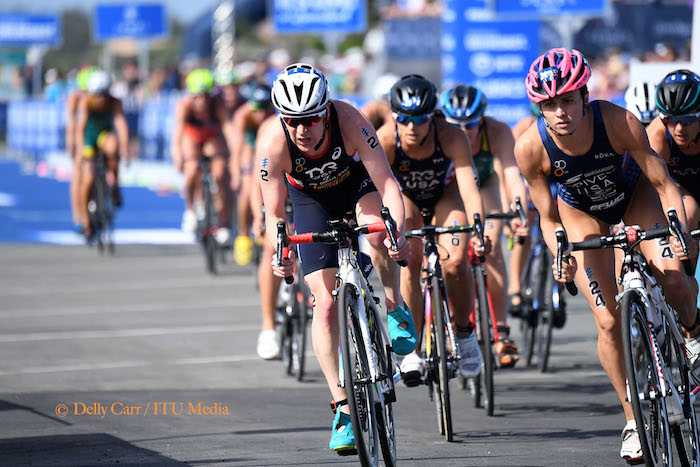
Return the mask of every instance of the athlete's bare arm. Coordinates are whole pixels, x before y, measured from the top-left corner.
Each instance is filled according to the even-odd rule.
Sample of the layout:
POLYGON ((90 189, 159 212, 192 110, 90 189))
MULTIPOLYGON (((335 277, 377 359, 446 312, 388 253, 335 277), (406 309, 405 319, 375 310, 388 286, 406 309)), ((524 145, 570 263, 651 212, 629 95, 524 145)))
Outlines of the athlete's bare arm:
POLYGON ((241 165, 241 158, 243 154, 245 139, 244 137, 250 112, 249 106, 244 104, 236 110, 232 119, 232 139, 230 167, 232 179, 232 184, 235 190, 239 189, 241 165))
POLYGON ((484 219, 484 210, 481 195, 477 185, 473 159, 471 152, 471 144, 466 134, 458 127, 448 123, 442 119, 436 119, 435 121, 440 140, 440 144, 446 156, 452 159, 455 169, 455 177, 458 184, 458 188, 466 211, 468 222, 472 223, 474 218, 474 214, 477 213, 484 219))
POLYGON ((276 246, 277 221, 286 221, 285 210, 286 189, 285 180, 285 173, 290 173, 292 169, 289 151, 283 129, 278 120, 278 124, 269 124, 260 129, 256 146, 256 164, 255 169, 259 178, 266 213, 265 218, 266 236, 271 245, 276 246))
MULTIPOLYGON (((252 227, 253 233, 258 237, 263 230, 262 217, 263 201, 261 187, 262 181, 256 172, 254 180, 255 180, 252 190, 250 202, 253 218, 252 227)), ((260 147, 262 143, 261 136, 264 132, 265 127, 279 121, 279 119, 275 114, 262 122, 260 125, 256 139, 256 147, 260 147)))
POLYGON ((85 138, 85 131, 88 119, 88 97, 84 95, 79 98, 77 106, 77 119, 75 131, 77 157, 83 157, 85 149, 84 150, 85 138))
POLYGON ((556 254, 556 241, 554 232, 557 226, 562 226, 558 211, 550 190, 548 175, 551 171, 551 166, 536 127, 532 126, 516 142, 514 153, 519 167, 529 186, 531 199, 540 216, 540 224, 545 241, 552 252, 556 254))
POLYGON ((231 120, 227 116, 225 105, 222 100, 217 100, 215 106, 216 117, 218 122, 221 126, 224 139, 230 155, 233 156, 233 152, 236 148, 235 146, 236 142, 235 141, 233 125, 231 120))
POLYGON ((503 208, 508 210, 508 205, 518 196, 522 201, 523 209, 527 209, 526 196, 526 190, 514 154, 515 140, 508 125, 500 121, 486 117, 488 120, 487 128, 489 141, 494 155, 494 164, 497 160, 501 167, 499 177, 500 186, 505 188, 507 204, 503 208))
POLYGON ((396 150, 396 145, 395 122, 391 120, 384 123, 377 131, 377 136, 387 158, 388 163, 390 167, 394 163, 396 150))
POLYGON ((675 209, 682 224, 687 226, 687 219, 680 191, 669 175, 666 163, 650 146, 645 129, 636 117, 626 110, 611 103, 601 102, 600 107, 608 133, 612 145, 619 154, 628 151, 637 162, 646 176, 658 192, 664 211, 675 209))
POLYGON ((184 157, 182 149, 182 139, 184 134, 185 116, 191 100, 187 97, 180 100, 177 105, 175 110, 174 125, 171 147, 173 162, 176 168, 179 172, 183 172, 184 162, 184 157))
POLYGON ((129 138, 128 127, 123 110, 121 100, 115 98, 114 103, 114 124, 119 148, 118 149, 120 158, 124 160, 128 159, 128 144, 129 138))
POLYGON ((649 125, 646 129, 651 148, 658 154, 668 163, 670 159, 670 148, 666 136, 666 126, 661 119, 661 117, 656 117, 649 125))
POLYGON ((366 117, 359 111, 348 103, 333 100, 338 115, 343 139, 351 150, 350 155, 356 151, 380 194, 384 205, 389 208, 391 215, 396 221, 400 234, 403 235, 404 230, 405 216, 403 200, 398 184, 388 163, 386 155, 378 139, 375 129, 366 117))
POLYGON ((66 149, 71 157, 76 157, 76 131, 77 109, 79 102, 81 93, 79 91, 75 91, 70 93, 66 100, 66 109, 67 115, 65 139, 66 143, 66 149))

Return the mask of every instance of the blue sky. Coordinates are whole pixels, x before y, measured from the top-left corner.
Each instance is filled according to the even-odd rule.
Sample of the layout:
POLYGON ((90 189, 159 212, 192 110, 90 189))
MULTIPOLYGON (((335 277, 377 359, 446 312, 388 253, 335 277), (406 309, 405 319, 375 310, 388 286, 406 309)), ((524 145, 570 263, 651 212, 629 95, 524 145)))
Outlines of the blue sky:
POLYGON ((201 14, 218 4, 220 0, 160 0, 120 0, 115 1, 95 0, 1 0, 2 6, 0 9, 0 13, 16 13, 20 12, 37 13, 59 12, 63 10, 72 9, 79 9, 90 11, 98 4, 119 4, 142 3, 161 3, 165 4, 168 14, 173 16, 179 20, 186 23, 196 18, 201 14))

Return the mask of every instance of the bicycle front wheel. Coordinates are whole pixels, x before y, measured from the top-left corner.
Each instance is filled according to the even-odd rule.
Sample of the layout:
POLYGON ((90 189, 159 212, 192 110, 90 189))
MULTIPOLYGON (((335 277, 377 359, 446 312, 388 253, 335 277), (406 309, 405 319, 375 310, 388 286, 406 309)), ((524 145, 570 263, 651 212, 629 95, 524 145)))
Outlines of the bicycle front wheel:
POLYGON ((338 297, 338 314, 339 336, 344 380, 344 384, 357 451, 361 465, 366 466, 373 466, 378 464, 378 439, 374 398, 372 392, 368 357, 365 348, 358 316, 358 307, 359 293, 354 286, 345 283, 340 286, 338 297))
POLYGON ((481 393, 483 397, 483 404, 487 411, 487 416, 493 416, 494 412, 494 392, 493 377, 495 369, 495 362, 493 352, 493 330, 490 306, 488 302, 486 280, 486 272, 482 265, 474 269, 475 287, 478 321, 478 335, 483 357, 482 369, 479 380, 481 387, 481 393))
POLYGON ((691 389, 695 385, 692 381, 689 364, 683 349, 676 340, 669 327, 665 329, 665 342, 661 347, 670 375, 670 382, 677 390, 681 401, 683 412, 683 424, 671 427, 675 439, 678 456, 683 467, 695 467, 700 466, 700 439, 691 389))
POLYGON ((452 442, 453 436, 449 383, 450 376, 448 372, 448 360, 451 353, 449 347, 455 343, 448 343, 446 336, 446 315, 446 311, 443 305, 443 296, 439 281, 437 277, 433 277, 431 282, 432 292, 432 314, 434 322, 437 349, 439 397, 435 397, 438 414, 438 426, 441 428, 439 433, 444 434, 446 441, 452 442))
POLYGON ((553 275, 545 269, 543 272, 542 283, 544 284, 543 291, 543 299, 539 310, 536 334, 538 361, 539 370, 544 373, 547 369, 551 347, 555 306, 558 306, 559 298, 559 292, 558 285, 554 280, 553 275))
POLYGON ((296 309, 295 312, 296 330, 294 334, 294 353, 294 357, 296 372, 296 377, 298 381, 302 381, 304 376, 305 366, 305 355, 307 336, 307 325, 310 314, 308 289, 305 284, 301 268, 297 267, 297 272, 295 280, 294 295, 295 305, 296 309))
POLYGON ((621 306, 623 348, 627 378, 628 398, 633 410, 645 462, 647 466, 671 466, 672 462, 670 431, 665 401, 661 394, 661 387, 658 376, 655 355, 649 336, 649 331, 645 314, 645 308, 636 292, 629 292, 624 295, 621 306))

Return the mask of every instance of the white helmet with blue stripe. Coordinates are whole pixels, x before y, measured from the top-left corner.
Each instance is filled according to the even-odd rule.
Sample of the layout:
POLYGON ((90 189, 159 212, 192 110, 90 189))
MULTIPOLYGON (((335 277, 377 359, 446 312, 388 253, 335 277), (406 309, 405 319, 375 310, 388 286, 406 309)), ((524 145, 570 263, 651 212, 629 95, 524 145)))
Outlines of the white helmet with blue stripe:
POLYGON ((286 67, 284 71, 277 75, 272 88, 272 103, 283 117, 303 117, 317 115, 324 111, 329 100, 329 93, 327 80, 321 72, 310 65, 302 63, 296 63, 286 67))

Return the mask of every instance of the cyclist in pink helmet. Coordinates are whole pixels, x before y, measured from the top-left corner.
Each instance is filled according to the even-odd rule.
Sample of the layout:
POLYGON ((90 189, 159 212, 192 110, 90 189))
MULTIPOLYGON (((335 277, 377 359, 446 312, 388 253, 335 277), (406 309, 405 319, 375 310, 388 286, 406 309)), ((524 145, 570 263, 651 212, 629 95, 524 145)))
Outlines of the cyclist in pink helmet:
MULTIPOLYGON (((577 242, 593 236, 608 235, 610 227, 621 221, 645 229, 666 224, 665 212, 675 207, 682 223, 686 226, 687 220, 680 192, 668 173, 663 160, 651 149, 643 126, 632 113, 607 101, 590 101, 586 84, 592 71, 580 51, 556 48, 537 58, 530 68, 525 82, 529 99, 540 107, 542 115, 517 141, 515 151, 518 164, 529 185, 531 199, 539 212, 542 231, 549 247, 556 254, 555 227, 564 226, 571 241, 577 242), (556 182, 558 202, 556 206, 549 186, 550 180, 556 182)), ((621 401, 627 421, 622 433, 621 457, 630 460, 642 458, 642 452, 631 406, 626 400, 625 371, 622 348, 619 315, 616 311, 615 256, 613 250, 591 250, 584 252, 574 252, 569 264, 563 266, 561 282, 576 280, 594 315, 598 331, 598 351, 600 360, 621 401)), ((643 242, 640 247, 664 289, 675 291, 666 297, 677 311, 686 329, 692 329, 697 317, 696 304, 697 284, 682 271, 680 259, 686 259, 678 241, 673 237, 670 247, 664 242, 643 242)), ((671 411, 681 410, 680 399, 670 402, 671 411)), ((686 340, 698 340, 690 332, 686 332, 686 340)))

